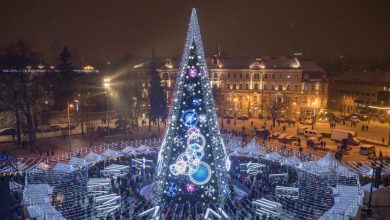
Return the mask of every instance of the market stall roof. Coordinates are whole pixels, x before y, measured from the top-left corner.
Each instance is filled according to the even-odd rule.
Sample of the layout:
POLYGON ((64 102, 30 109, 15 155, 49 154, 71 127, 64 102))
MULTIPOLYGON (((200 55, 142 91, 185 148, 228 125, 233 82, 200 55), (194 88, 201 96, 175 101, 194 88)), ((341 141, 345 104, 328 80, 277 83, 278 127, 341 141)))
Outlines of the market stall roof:
POLYGON ((248 154, 254 155, 257 156, 262 155, 261 151, 260 150, 260 146, 254 137, 246 146, 241 149, 241 152, 248 154))
POLYGON ((297 165, 303 161, 297 157, 293 155, 294 156, 292 156, 285 158, 285 162, 290 165, 297 165))
POLYGON ((81 166, 85 166, 90 164, 90 162, 83 158, 76 157, 72 157, 68 162, 68 164, 73 165, 81 166))
POLYGON ((50 195, 53 191, 53 187, 52 187, 47 184, 27 184, 23 193, 22 204, 25 205, 41 204, 50 202, 50 195))
POLYGON ((321 166, 333 166, 338 164, 338 163, 333 157, 331 153, 332 152, 328 152, 326 155, 317 161, 317 164, 321 166))
POLYGON ((96 153, 92 152, 89 153, 83 158, 90 162, 102 161, 108 158, 104 155, 100 155, 96 153))
POLYGON ((77 170, 73 165, 61 163, 57 163, 53 168, 52 170, 57 172, 70 173, 76 170, 77 170))
POLYGON ((139 147, 135 149, 139 152, 148 153, 155 153, 156 151, 157 150, 152 147, 144 145, 142 145, 139 147))
POLYGON ((123 149, 121 151, 126 154, 134 154, 136 150, 137 149, 131 146, 128 146, 123 149))
POLYGON ((119 157, 123 156, 123 153, 119 151, 117 151, 110 149, 108 149, 102 153, 104 155, 108 157, 119 157))
POLYGON ((279 161, 285 158, 277 152, 273 151, 273 152, 267 154, 266 157, 266 158, 270 159, 274 161, 279 161))
POLYGON ((27 209, 28 214, 31 219, 44 220, 65 220, 67 219, 63 217, 60 212, 59 212, 53 207, 50 204, 46 203, 42 203, 44 204, 39 204, 28 206, 27 209))

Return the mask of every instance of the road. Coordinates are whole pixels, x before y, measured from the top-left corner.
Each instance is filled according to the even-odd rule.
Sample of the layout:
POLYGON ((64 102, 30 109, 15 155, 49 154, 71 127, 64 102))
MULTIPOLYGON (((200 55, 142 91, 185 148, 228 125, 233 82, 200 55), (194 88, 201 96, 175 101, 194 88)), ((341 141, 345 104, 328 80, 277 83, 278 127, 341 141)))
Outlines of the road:
MULTIPOLYGON (((370 122, 358 123, 355 127, 351 127, 349 121, 344 125, 340 124, 336 124, 336 129, 349 130, 358 133, 358 139, 362 141, 363 144, 367 142, 373 143, 376 148, 376 155, 378 156, 380 151, 385 154, 390 154, 390 148, 387 144, 388 142, 390 126, 388 124, 384 124, 377 122, 370 122), (369 126, 368 131, 362 131, 361 129, 363 124, 369 126), (385 144, 382 144, 382 136, 385 140, 385 144)), ((256 126, 258 129, 266 124, 266 128, 270 130, 271 129, 272 121, 268 120, 252 119, 246 121, 236 120, 236 124, 234 126, 234 120, 230 120, 231 122, 229 126, 226 119, 223 120, 223 127, 222 124, 222 119, 219 119, 220 127, 229 130, 233 129, 240 132, 244 126, 247 131, 251 131, 256 126), (251 127, 251 123, 253 120, 253 127, 251 127)), ((353 146, 351 151, 349 151, 343 156, 343 160, 348 161, 355 161, 368 160, 367 156, 361 155, 359 153, 359 146, 353 146)), ((282 133, 283 126, 286 126, 286 133, 292 135, 297 135, 297 126, 304 126, 311 130, 311 125, 301 125, 297 123, 295 126, 281 123, 281 124, 276 123, 275 127, 271 130, 274 132, 278 131, 282 133)), ((326 133, 330 134, 331 131, 330 126, 328 121, 317 121, 313 128, 320 133, 326 133)), ((338 144, 328 138, 323 138, 326 143, 326 148, 335 154, 338 144)), ((306 146, 306 141, 301 142, 305 151, 313 153, 319 156, 325 155, 326 151, 318 150, 314 150, 306 146)), ((304 140, 305 139, 302 134, 300 139, 304 140)), ((298 150, 298 147, 290 146, 295 149, 298 150)), ((277 142, 273 143, 277 145, 277 142)))
MULTIPOLYGON (((23 148, 13 143, 6 143, 0 144, 0 151, 6 151, 12 155, 17 156, 46 156, 48 151, 54 151, 54 155, 64 153, 70 149, 69 140, 67 134, 67 129, 66 131, 39 133, 38 147, 40 152, 31 152, 27 147, 23 148)), ((79 126, 72 130, 71 140, 72 144, 72 151, 81 147, 86 147, 103 143, 110 141, 114 141, 136 139, 141 139, 153 136, 157 136, 157 130, 156 126, 152 126, 152 130, 150 132, 147 126, 140 126, 139 131, 129 134, 124 133, 115 135, 111 135, 109 139, 104 135, 97 135, 96 133, 86 132, 81 136, 81 127, 79 126)), ((356 126, 351 128, 349 122, 345 125, 337 124, 336 128, 341 129, 350 130, 358 133, 358 138, 362 140, 367 140, 375 143, 377 154, 378 155, 380 150, 384 153, 390 153, 390 148, 386 145, 381 145, 381 140, 384 136, 386 144, 388 140, 388 131, 390 127, 386 124, 381 124, 377 122, 363 123, 369 126, 368 131, 361 131, 362 122, 356 126)), ((252 119, 245 121, 236 120, 235 126, 232 119, 230 125, 227 124, 227 120, 224 118, 222 126, 222 119, 219 119, 220 127, 229 130, 233 129, 237 131, 241 131, 242 127, 246 127, 246 131, 251 131, 255 126, 259 128, 266 122, 266 127, 270 129, 272 122, 268 120, 252 119), (251 121, 253 121, 253 127, 251 127, 251 121)), ((359 155, 359 146, 355 146, 343 156, 343 160, 353 161, 368 160, 367 156, 359 155)), ((331 133, 328 121, 318 121, 313 128, 321 133, 331 133)), ((305 151, 313 153, 319 156, 325 155, 326 151, 320 150, 314 150, 307 147, 305 141, 301 141, 305 151)), ((334 153, 336 152, 337 144, 329 139, 325 138, 327 149, 334 153)), ((285 124, 287 133, 296 136, 297 126, 285 124)), ((277 125, 271 130, 281 132, 284 124, 277 125)), ((0 141, 9 141, 13 137, 6 137, 2 136, 0 141)), ((106 126, 106 124, 101 124, 97 121, 95 126, 106 126)), ((162 125, 160 133, 162 136, 164 127, 162 125)), ((295 145, 290 147, 299 150, 295 145)), ((310 129, 312 125, 305 125, 310 129)), ((281 144, 275 141, 273 144, 281 144)), ((300 139, 304 140, 303 135, 300 139)), ((111 123, 112 128, 115 125, 111 123)))

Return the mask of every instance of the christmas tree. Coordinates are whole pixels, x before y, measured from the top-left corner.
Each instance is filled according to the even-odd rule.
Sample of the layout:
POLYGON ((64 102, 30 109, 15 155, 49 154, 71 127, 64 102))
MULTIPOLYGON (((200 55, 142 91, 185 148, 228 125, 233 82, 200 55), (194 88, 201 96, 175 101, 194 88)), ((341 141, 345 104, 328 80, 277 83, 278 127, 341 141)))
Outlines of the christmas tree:
POLYGON ((184 50, 182 57, 176 82, 173 104, 173 109, 171 109, 170 122, 165 135, 158 157, 157 178, 155 182, 156 190, 160 197, 162 202, 176 201, 176 204, 188 201, 192 203, 200 202, 204 204, 221 204, 230 197, 229 179, 228 172, 230 168, 230 164, 220 132, 216 115, 211 86, 209 79, 197 17, 196 10, 193 8, 192 12, 184 50))

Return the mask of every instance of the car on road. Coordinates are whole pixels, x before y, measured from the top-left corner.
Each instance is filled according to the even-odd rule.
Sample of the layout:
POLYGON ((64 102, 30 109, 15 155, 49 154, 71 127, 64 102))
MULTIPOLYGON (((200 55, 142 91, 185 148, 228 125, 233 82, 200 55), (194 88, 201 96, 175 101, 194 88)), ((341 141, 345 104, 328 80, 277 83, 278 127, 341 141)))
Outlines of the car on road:
POLYGON ((335 141, 336 142, 342 142, 343 139, 347 139, 348 143, 348 144, 352 145, 356 145, 356 146, 360 144, 360 142, 356 137, 356 132, 351 131, 347 130, 336 129, 332 129, 331 132, 331 140, 335 141))
POLYGON ((240 120, 248 120, 249 118, 249 116, 247 115, 240 115, 242 116, 238 116, 237 119, 240 120))
POLYGON ((292 135, 287 135, 283 136, 284 137, 278 139, 278 141, 284 144, 298 145, 298 141, 299 137, 292 135))
POLYGON ((296 122, 296 120, 292 118, 287 118, 286 120, 286 124, 287 123, 295 124, 296 122))
POLYGON ((318 131, 314 130, 305 130, 304 132, 304 136, 307 138, 312 137, 318 138, 316 139, 320 140, 322 139, 322 136, 318 131))
POLYGON ((300 124, 307 125, 312 125, 312 120, 308 119, 305 120, 301 121, 300 120, 300 124))
POLYGON ((298 126, 297 129, 297 135, 304 135, 304 131, 310 129, 306 126, 298 126))
POLYGON ((230 115, 226 115, 222 118, 227 119, 234 119, 234 116, 230 115))
POLYGON ((38 126, 37 131, 40 132, 53 132, 61 130, 61 127, 59 125, 55 125, 56 124, 52 125, 42 125, 38 126))
POLYGON ((351 118, 351 122, 358 123, 361 121, 357 118, 351 118))
POLYGON ((8 136, 6 135, 15 136, 16 134, 16 129, 14 128, 5 128, 0 130, 0 135, 3 136, 8 136))
POLYGON ((279 123, 285 123, 286 121, 286 119, 284 118, 278 118, 276 121, 279 123))
POLYGON ((360 154, 363 155, 372 156, 370 155, 375 155, 375 146, 373 145, 361 145, 359 151, 360 154))
POLYGON ((272 138, 276 138, 280 136, 282 134, 279 132, 274 132, 270 135, 272 138))
POLYGON ((308 147, 316 148, 320 148, 321 146, 321 141, 319 140, 315 137, 310 137, 306 139, 306 143, 308 147))

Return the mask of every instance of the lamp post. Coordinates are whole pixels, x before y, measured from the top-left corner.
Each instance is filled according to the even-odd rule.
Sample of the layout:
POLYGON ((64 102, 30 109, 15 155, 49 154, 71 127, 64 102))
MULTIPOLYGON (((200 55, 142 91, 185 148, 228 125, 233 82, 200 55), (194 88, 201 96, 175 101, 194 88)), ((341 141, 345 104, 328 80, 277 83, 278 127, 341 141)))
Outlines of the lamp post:
POLYGON ((316 101, 315 101, 312 103, 313 107, 312 122, 312 130, 314 130, 314 126, 316 117, 316 101))
POLYGON ((110 81, 111 81, 110 78, 106 77, 105 79, 104 77, 104 81, 103 85, 105 89, 106 101, 106 114, 107 130, 107 141, 109 138, 109 129, 110 129, 109 125, 110 121, 109 114, 109 99, 108 101, 109 90, 111 86, 110 81))
POLYGON ((70 108, 71 108, 75 107, 72 105, 74 104, 68 103, 67 107, 67 111, 68 125, 68 131, 69 147, 69 151, 70 153, 72 149, 71 138, 71 131, 70 116, 70 108))

